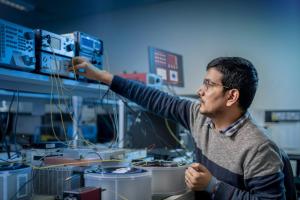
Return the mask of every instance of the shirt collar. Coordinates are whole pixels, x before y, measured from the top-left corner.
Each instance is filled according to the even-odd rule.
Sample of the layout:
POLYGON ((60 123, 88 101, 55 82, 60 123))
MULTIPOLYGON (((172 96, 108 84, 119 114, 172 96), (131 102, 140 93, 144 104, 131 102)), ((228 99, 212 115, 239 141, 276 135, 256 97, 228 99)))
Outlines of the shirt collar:
MULTIPOLYGON (((239 130, 239 129, 246 120, 250 117, 250 113, 248 112, 247 112, 241 116, 238 120, 232 123, 232 124, 225 128, 219 131, 220 133, 225 135, 226 136, 230 137, 231 136, 239 130)), ((207 125, 211 128, 215 128, 215 126, 211 119, 209 119, 207 123, 207 125)))

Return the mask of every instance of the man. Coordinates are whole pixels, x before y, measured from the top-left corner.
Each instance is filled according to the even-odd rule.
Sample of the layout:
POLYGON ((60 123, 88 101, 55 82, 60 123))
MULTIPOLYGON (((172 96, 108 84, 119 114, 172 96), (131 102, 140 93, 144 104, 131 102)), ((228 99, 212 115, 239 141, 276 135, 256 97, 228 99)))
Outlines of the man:
POLYGON ((187 186, 192 190, 201 191, 199 199, 285 199, 285 190, 282 170, 283 166, 278 148, 253 121, 247 110, 251 104, 256 92, 258 80, 257 72, 252 63, 245 59, 238 57, 221 57, 215 59, 208 64, 207 71, 202 85, 197 92, 200 99, 199 103, 184 100, 145 86, 136 82, 127 80, 98 69, 80 57, 73 58, 75 70, 84 69, 83 75, 88 78, 100 81, 110 86, 110 89, 119 94, 162 116, 175 120, 191 131, 196 144, 196 161, 186 171, 185 178, 187 186))

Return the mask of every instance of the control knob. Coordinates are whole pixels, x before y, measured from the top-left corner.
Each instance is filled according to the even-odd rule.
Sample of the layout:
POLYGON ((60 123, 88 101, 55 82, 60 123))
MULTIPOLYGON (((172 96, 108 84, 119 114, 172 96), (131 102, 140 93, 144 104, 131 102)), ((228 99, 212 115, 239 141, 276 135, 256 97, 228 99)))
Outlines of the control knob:
POLYGON ((74 50, 74 45, 72 44, 70 44, 66 46, 66 51, 68 51, 69 52, 74 50))
POLYGON ((36 60, 34 57, 31 57, 27 55, 23 55, 25 56, 22 56, 23 61, 25 65, 29 66, 35 64, 36 60))
POLYGON ((27 40, 33 40, 34 38, 34 33, 32 32, 25 32, 24 34, 24 38, 27 40))

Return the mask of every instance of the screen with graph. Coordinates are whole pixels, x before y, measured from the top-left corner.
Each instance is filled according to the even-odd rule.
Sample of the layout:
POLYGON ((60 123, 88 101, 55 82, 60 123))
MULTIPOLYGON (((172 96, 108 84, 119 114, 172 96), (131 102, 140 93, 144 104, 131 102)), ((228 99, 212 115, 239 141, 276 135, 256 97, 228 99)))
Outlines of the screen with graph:
POLYGON ((149 47, 149 54, 150 72, 158 75, 162 77, 164 84, 176 86, 180 87, 184 87, 183 68, 183 60, 181 55, 163 50, 157 48, 151 47, 149 47))

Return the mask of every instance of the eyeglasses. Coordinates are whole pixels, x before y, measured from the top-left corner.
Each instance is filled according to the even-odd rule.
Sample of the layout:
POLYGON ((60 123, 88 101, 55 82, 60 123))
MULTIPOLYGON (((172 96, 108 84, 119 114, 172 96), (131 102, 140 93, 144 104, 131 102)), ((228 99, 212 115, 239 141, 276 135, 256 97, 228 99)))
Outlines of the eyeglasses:
POLYGON ((208 79, 204 79, 202 84, 203 84, 205 92, 206 91, 210 88, 218 86, 220 86, 227 89, 230 89, 230 87, 222 85, 223 84, 216 83, 208 79))

